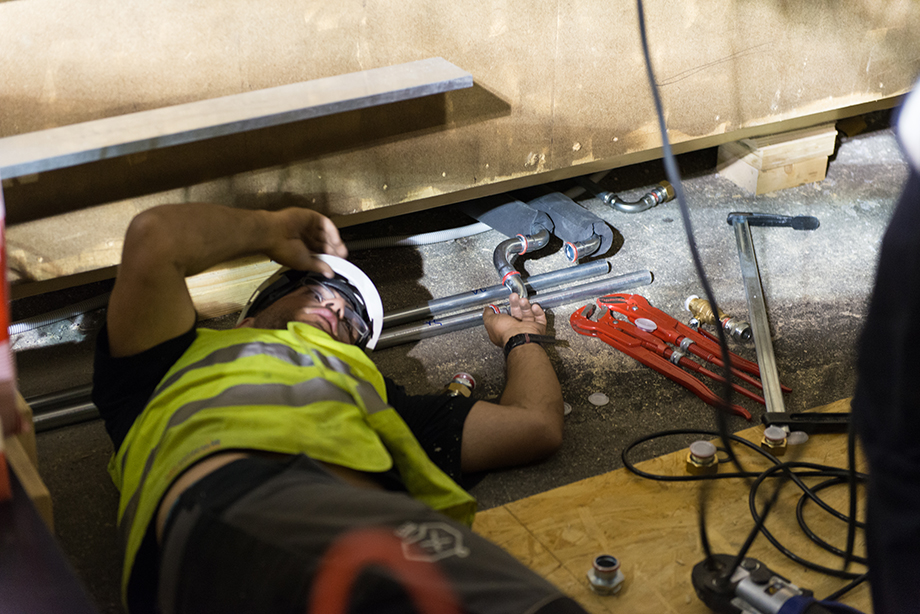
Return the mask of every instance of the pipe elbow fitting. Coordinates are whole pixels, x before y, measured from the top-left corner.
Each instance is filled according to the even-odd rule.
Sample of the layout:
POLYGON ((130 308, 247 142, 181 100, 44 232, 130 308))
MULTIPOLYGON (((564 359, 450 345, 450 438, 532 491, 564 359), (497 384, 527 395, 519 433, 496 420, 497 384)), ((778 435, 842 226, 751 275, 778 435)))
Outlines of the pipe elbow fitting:
POLYGON ((514 259, 527 248, 526 241, 523 235, 519 235, 501 242, 495 249, 493 255, 493 263, 503 285, 507 287, 513 292, 517 291, 524 286, 520 278, 520 274, 514 269, 513 264, 514 259))
POLYGON ((519 272, 514 269, 513 263, 518 255, 544 247, 549 242, 550 234, 547 229, 543 228, 531 235, 519 235, 501 242, 496 248, 493 254, 493 263, 504 286, 508 287, 511 292, 516 293, 522 298, 528 298, 528 293, 519 272))
POLYGON ((648 194, 638 201, 631 203, 624 201, 614 194, 608 193, 608 197, 604 199, 605 203, 621 212, 628 213, 637 213, 645 211, 653 207, 655 203, 648 201, 648 194))
POLYGON ((545 228, 541 228, 539 231, 531 235, 522 236, 522 240, 524 241, 524 250, 520 253, 526 253, 526 251, 541 249, 548 244, 550 237, 549 231, 545 228))
POLYGON ((600 245, 602 240, 600 236, 596 235, 592 235, 592 237, 584 241, 574 242, 566 242, 564 246, 564 254, 568 261, 573 263, 577 262, 580 258, 588 256, 596 252, 600 245))
POLYGON ((511 293, 517 293, 522 298, 529 298, 528 292, 519 272, 514 271, 511 273, 507 274, 503 280, 503 285, 508 288, 511 293))
POLYGON ((622 200, 616 195, 609 192, 604 193, 602 200, 608 205, 626 213, 636 213, 645 211, 654 207, 662 203, 667 202, 675 198, 676 193, 672 185, 668 181, 663 181, 652 189, 639 200, 635 202, 631 203, 622 200))
POLYGON ((525 251, 526 245, 523 241, 521 235, 505 240, 496 247, 493 253, 493 263, 498 273, 501 277, 514 270, 512 264, 517 255, 525 251))

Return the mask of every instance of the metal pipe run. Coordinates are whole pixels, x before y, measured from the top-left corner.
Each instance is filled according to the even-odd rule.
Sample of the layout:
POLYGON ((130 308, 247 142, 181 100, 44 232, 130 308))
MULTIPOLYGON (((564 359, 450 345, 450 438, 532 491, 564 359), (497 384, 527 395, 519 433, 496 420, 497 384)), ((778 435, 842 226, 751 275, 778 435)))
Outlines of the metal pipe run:
POLYGON ((42 413, 36 413, 33 418, 34 427, 36 432, 43 432, 62 427, 68 426, 95 419, 100 417, 99 411, 93 403, 87 400, 73 405, 42 413))
MULTIPOLYGON (((91 386, 87 385, 27 399, 34 413, 34 428, 38 433, 98 418, 100 413, 90 399, 91 386)), ((539 297, 538 304, 547 309, 651 283, 653 275, 648 271, 639 271, 633 273, 607 278, 555 291, 539 297)), ((377 345, 377 349, 388 347, 475 326, 481 324, 481 311, 463 313, 440 320, 433 320, 384 331, 377 345)), ((579 275, 588 270, 581 267, 609 268, 609 263, 603 260, 577 267, 573 267, 531 278, 531 284, 539 277, 543 277, 540 283, 549 285, 555 283, 552 277, 578 269, 579 275)), ((497 286, 502 292, 507 293, 507 289, 502 286, 497 286)))
MULTIPOLYGON (((496 285, 429 301, 425 304, 390 312, 384 316, 383 327, 384 329, 432 317, 452 311, 458 311, 467 307, 480 306, 507 298, 510 292, 505 285, 496 285)), ((532 276, 524 282, 534 292, 559 286, 567 282, 572 282, 606 274, 610 271, 610 263, 606 260, 599 260, 592 262, 561 269, 547 273, 532 276)))
MULTIPOLYGON (((547 309, 609 294, 652 283, 653 277, 651 271, 638 271, 632 273, 603 279, 555 291, 535 298, 534 302, 547 309)), ((476 326, 482 324, 482 313, 478 310, 446 317, 439 320, 431 320, 394 328, 383 332, 375 348, 382 349, 476 326)))

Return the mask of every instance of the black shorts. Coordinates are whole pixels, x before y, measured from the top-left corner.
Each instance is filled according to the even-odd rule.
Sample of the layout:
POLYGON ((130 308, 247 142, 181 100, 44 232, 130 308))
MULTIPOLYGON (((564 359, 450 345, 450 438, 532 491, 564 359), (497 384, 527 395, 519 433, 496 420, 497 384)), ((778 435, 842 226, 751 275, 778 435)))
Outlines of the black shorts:
MULTIPOLYGON (((163 614, 252 613, 305 613, 314 590, 313 579, 328 549, 339 538, 357 529, 373 528, 398 538, 405 548, 421 548, 405 558, 426 558, 446 579, 465 613, 577 613, 585 610, 497 546, 402 493, 357 488, 343 482, 304 455, 282 462, 256 457, 234 461, 200 480, 181 496, 168 521, 160 559, 159 605, 163 614)), ((376 566, 365 569, 353 586, 349 612, 414 612, 413 601, 388 572, 376 566)))

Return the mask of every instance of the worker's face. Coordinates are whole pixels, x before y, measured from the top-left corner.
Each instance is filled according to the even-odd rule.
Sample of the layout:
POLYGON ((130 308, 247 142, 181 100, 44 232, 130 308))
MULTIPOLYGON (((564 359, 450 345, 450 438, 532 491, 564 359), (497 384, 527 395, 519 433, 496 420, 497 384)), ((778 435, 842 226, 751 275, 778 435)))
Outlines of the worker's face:
POLYGON ((289 322, 295 321, 304 323, 322 330, 334 338, 345 343, 354 344, 360 335, 359 329, 363 325, 357 315, 352 311, 348 302, 337 292, 319 284, 301 286, 277 300, 253 317, 244 319, 239 326, 272 329, 286 329, 289 322))

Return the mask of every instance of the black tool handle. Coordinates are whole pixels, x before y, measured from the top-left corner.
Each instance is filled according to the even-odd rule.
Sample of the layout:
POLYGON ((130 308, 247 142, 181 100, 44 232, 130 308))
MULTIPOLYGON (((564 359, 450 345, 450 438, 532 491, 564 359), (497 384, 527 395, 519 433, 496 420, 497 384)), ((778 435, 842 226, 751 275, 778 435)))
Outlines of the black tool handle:
POLYGON ((850 414, 846 412, 830 412, 826 413, 796 412, 791 413, 779 412, 765 412, 762 416, 762 420, 765 426, 787 426, 793 430, 799 430, 809 433, 844 433, 848 431, 850 414))
POLYGON ((819 220, 815 217, 811 216, 787 216, 774 214, 758 213, 733 212, 728 215, 727 222, 731 225, 737 220, 744 218, 750 226, 790 227, 796 230, 813 230, 818 228, 820 224, 819 220))

